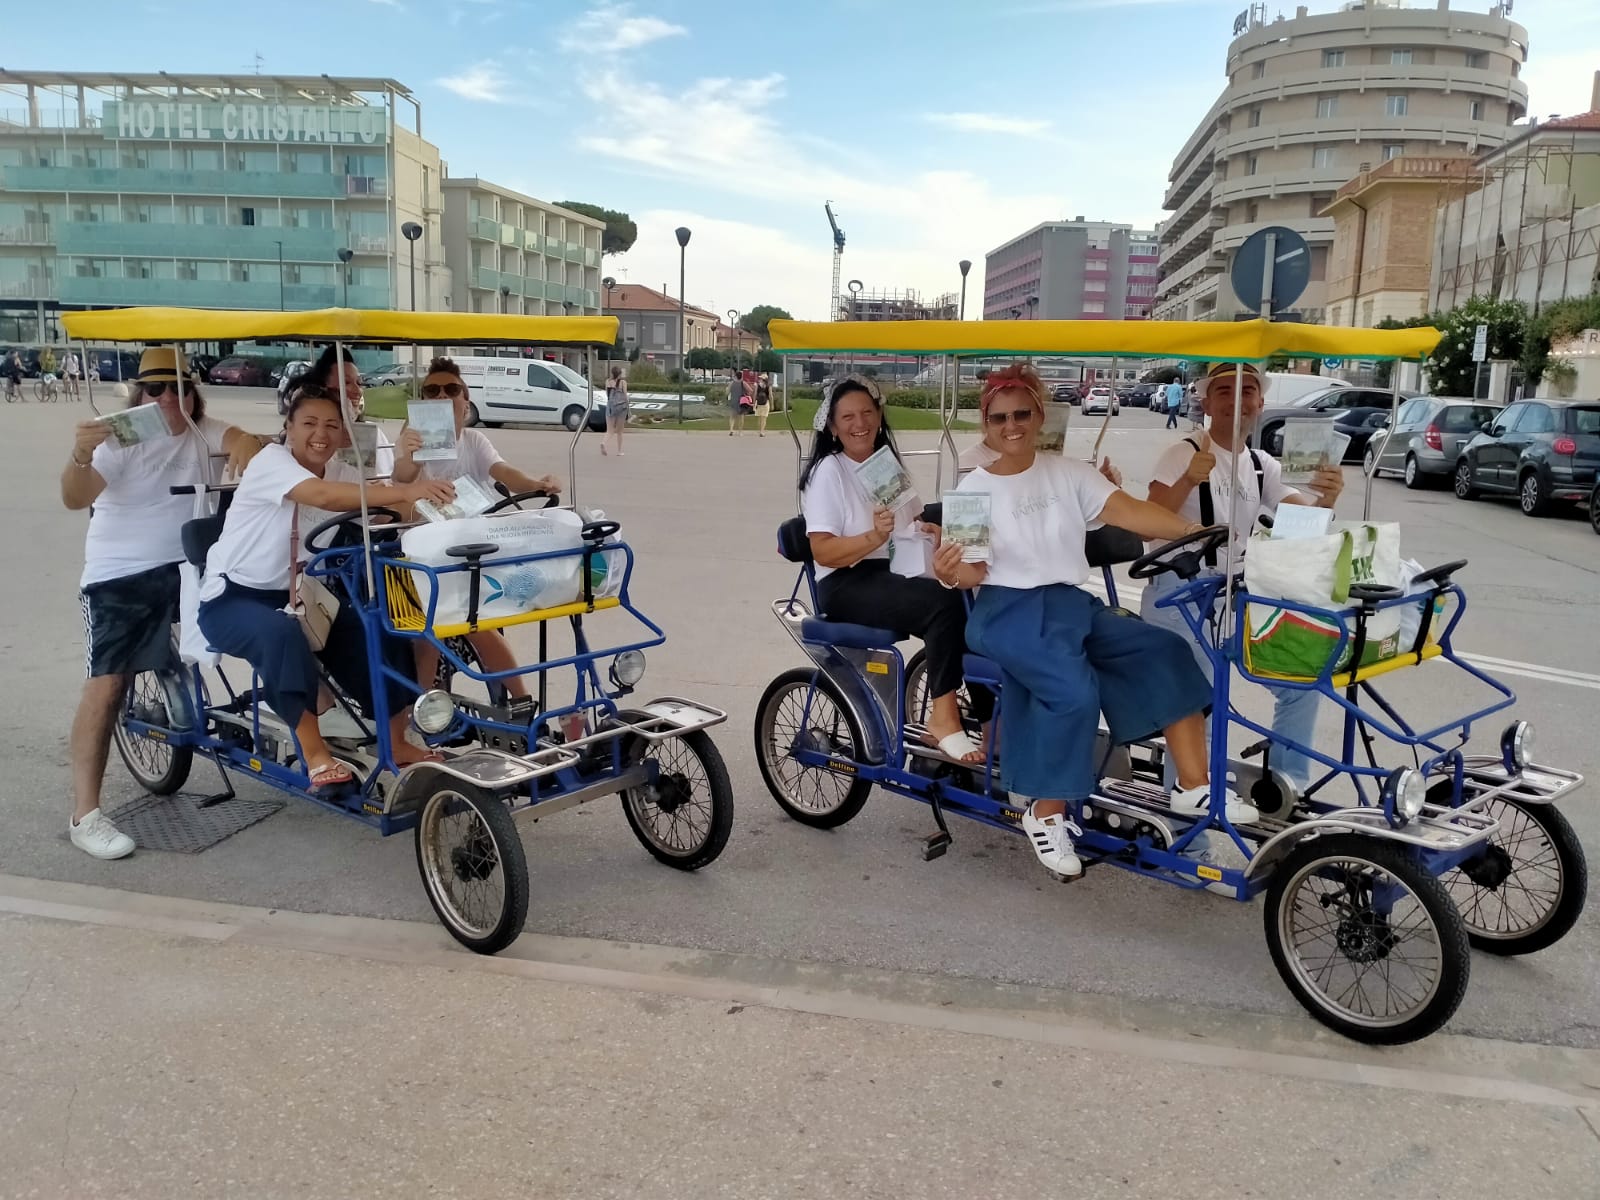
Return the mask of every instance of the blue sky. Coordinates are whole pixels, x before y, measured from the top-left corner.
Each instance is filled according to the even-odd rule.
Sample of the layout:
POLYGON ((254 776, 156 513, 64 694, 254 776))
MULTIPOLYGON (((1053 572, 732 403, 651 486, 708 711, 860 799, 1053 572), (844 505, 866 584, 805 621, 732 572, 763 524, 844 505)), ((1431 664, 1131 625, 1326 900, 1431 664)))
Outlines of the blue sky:
MULTIPOLYGON (((425 135, 439 145, 453 175, 479 175, 549 200, 583 199, 630 211, 640 226, 639 244, 605 269, 619 278, 677 291, 676 225, 690 226, 689 299, 716 311, 776 302, 802 317, 826 317, 832 246, 822 204, 831 199, 848 236, 843 275, 875 288, 956 289, 958 259, 973 259, 967 313, 981 308, 983 254, 1041 220, 1078 216, 1154 225, 1171 159, 1218 92, 1233 19, 1247 0, 638 0, 290 0, 237 4, 214 0, 70 0, 55 7, 50 27, 96 31, 92 36, 33 38, 7 20, 5 64, 14 68, 249 71, 258 52, 267 73, 387 75, 409 86, 422 102, 425 135)), ((1600 58, 1600 7, 1591 0, 1525 0, 1514 16, 1531 30, 1528 80, 1535 114, 1583 112, 1600 58)))

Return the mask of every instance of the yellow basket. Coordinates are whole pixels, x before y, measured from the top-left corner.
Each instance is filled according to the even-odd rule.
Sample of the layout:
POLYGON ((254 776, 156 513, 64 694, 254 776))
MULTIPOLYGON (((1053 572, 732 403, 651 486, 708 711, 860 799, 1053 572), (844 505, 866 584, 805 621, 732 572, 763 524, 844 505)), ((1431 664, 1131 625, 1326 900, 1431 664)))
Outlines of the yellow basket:
POLYGON ((619 607, 621 602, 618 597, 596 598, 592 604, 582 601, 521 613, 483 619, 475 623, 455 622, 428 628, 426 624, 426 607, 422 604, 416 585, 414 569, 394 564, 385 564, 385 578, 388 612, 393 627, 399 632, 418 633, 428 632, 437 638, 450 638, 477 631, 501 629, 512 626, 579 615, 619 607))

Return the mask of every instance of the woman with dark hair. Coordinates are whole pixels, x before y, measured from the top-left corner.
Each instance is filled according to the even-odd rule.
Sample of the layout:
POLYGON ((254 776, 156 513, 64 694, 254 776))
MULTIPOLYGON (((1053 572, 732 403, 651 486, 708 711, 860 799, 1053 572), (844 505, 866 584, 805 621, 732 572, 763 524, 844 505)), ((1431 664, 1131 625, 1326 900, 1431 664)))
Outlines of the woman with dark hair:
MULTIPOLYGON (((317 663, 295 617, 287 611, 293 582, 306 556, 301 542, 311 526, 301 523, 300 505, 335 513, 361 507, 359 484, 326 480, 327 468, 345 434, 338 400, 319 389, 301 387, 291 401, 283 443, 265 446, 246 469, 219 538, 208 554, 198 622, 210 645, 222 653, 246 660, 260 676, 268 704, 296 733, 313 792, 351 783, 351 771, 333 757, 320 732, 315 711, 320 682, 317 663)), ((374 709, 364 638, 335 624, 319 657, 337 683, 369 714, 374 709)), ((364 488, 368 505, 395 506, 425 498, 444 504, 455 497, 451 484, 421 479, 405 486, 373 482, 364 488)), ((397 765, 424 760, 427 753, 406 741, 411 693, 392 681, 387 686, 392 748, 397 765)), ((342 603, 340 617, 359 622, 342 603)))
POLYGON ((983 755, 964 731, 957 696, 962 679, 966 610, 960 596, 929 578, 909 578, 890 571, 891 539, 897 528, 907 530, 921 508, 914 496, 896 512, 876 505, 858 476, 855 467, 885 446, 898 456, 875 384, 852 375, 836 383, 817 411, 813 448, 801 476, 802 508, 814 560, 820 608, 829 620, 885 627, 920 637, 926 648, 931 709, 928 724, 929 735, 943 753, 956 761, 980 762, 983 755))
POLYGON ((86 681, 69 737, 75 801, 69 832, 73 845, 99 859, 119 858, 133 851, 135 843, 100 812, 100 794, 113 726, 129 683, 136 674, 166 666, 171 660, 171 627, 179 608, 182 524, 193 515, 193 497, 172 494, 171 487, 220 481, 223 454, 231 471, 240 472, 267 440, 205 415, 205 403, 182 355, 169 347, 143 351, 137 376, 130 384, 129 406, 157 403, 172 435, 124 447, 111 439, 112 427, 98 418, 77 423, 70 460, 60 475, 60 494, 68 510, 91 508, 79 596, 87 640, 86 681))
MULTIPOLYGON (((328 345, 307 371, 296 381, 294 389, 320 388, 338 403, 342 379, 345 397, 356 422, 367 425, 364 419, 364 392, 359 370, 349 349, 328 345)), ((375 458, 366 476, 385 479, 392 477, 394 466, 394 446, 380 426, 370 425, 374 432, 375 458)), ((336 458, 330 467, 337 479, 354 479, 354 465, 336 458)), ((340 450, 346 449, 354 444, 354 435, 346 429, 346 439, 340 450)))
POLYGON ((607 455, 607 444, 614 435, 617 455, 622 457, 622 436, 628 422, 629 410, 628 387, 621 366, 613 365, 605 385, 607 429, 601 444, 601 455, 607 455))

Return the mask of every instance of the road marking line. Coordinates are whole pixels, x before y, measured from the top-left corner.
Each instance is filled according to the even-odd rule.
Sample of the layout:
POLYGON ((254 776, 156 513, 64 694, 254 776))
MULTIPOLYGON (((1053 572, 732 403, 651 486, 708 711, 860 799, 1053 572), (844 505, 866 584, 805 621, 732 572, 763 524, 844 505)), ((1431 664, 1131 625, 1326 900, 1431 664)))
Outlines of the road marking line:
POLYGON ((1600 690, 1600 676, 1516 661, 1463 652, 1458 652, 1462 659, 1482 668, 1491 674, 1501 673, 1519 676, 1547 682, 1600 690))

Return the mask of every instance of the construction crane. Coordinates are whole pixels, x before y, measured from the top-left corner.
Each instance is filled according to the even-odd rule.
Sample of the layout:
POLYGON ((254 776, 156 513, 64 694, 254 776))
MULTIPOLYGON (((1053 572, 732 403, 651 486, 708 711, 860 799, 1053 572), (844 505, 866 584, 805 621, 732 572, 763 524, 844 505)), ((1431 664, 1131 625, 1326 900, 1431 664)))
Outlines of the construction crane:
POLYGON ((846 241, 845 234, 839 226, 831 206, 831 202, 827 202, 824 207, 832 230, 834 245, 831 296, 830 321, 839 319, 841 308, 840 283, 841 279, 842 257, 846 241))

